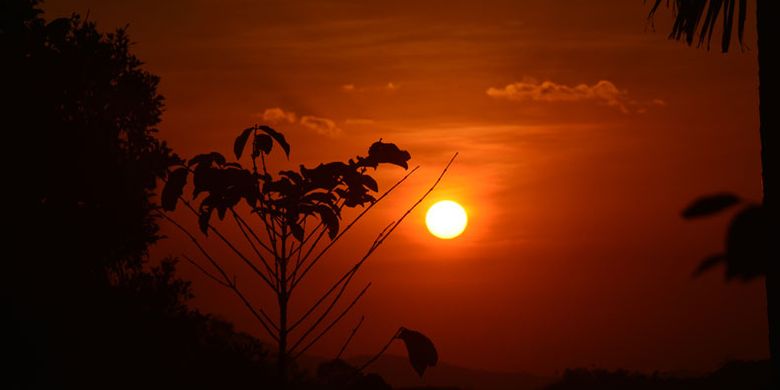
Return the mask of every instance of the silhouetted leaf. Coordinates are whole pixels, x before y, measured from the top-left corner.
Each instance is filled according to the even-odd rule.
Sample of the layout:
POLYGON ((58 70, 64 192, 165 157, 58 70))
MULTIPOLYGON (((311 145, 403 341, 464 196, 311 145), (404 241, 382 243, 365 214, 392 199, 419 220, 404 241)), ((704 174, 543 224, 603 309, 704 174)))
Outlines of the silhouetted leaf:
MULTIPOLYGON (((689 45, 693 44, 694 38, 698 35, 697 47, 706 42, 708 49, 713 34, 716 22, 722 10, 723 21, 721 49, 724 53, 728 51, 733 33, 733 22, 735 15, 735 5, 739 4, 736 14, 738 25, 737 32, 739 45, 743 43, 745 21, 747 14, 747 0, 674 0, 665 2, 667 5, 671 4, 676 15, 669 38, 677 40, 683 40, 689 45)), ((655 0, 649 14, 649 18, 652 18, 664 0, 655 0)))
POLYGON ((219 153, 215 152, 210 152, 212 153, 198 155, 189 160, 188 166, 199 165, 203 165, 210 166, 216 162, 218 166, 225 164, 226 160, 224 156, 219 153))
POLYGON ((316 205, 315 210, 319 215, 321 220, 328 230, 328 234, 331 240, 335 238, 339 231, 339 220, 337 215, 331 207, 323 205, 316 205))
POLYGON ((296 223, 292 223, 290 226, 291 232, 294 238, 298 240, 299 242, 303 241, 304 235, 304 230, 301 226, 296 223))
POLYGON ((261 151, 266 154, 269 154, 272 149, 273 141, 271 137, 265 134, 257 134, 253 141, 253 156, 259 156, 261 151))
POLYGON ((723 210, 740 202, 740 198, 734 194, 728 193, 721 193, 701 197, 695 200, 683 210, 681 214, 684 219, 689 219, 707 216, 714 214, 723 210))
POLYGON ((286 155, 289 159, 290 147, 285 138, 284 135, 269 127, 264 125, 263 125, 258 128, 265 132, 273 138, 282 147, 286 155))
POLYGON ((427 367, 432 367, 436 365, 438 360, 438 355, 434 345, 430 339, 421 333, 416 331, 401 327, 396 337, 404 341, 408 353, 408 357, 412 366, 421 378, 427 367))
POLYGON ((367 158, 363 160, 366 165, 374 167, 381 163, 389 163, 408 169, 408 165, 407 162, 411 157, 408 151, 400 150, 394 143, 385 143, 380 140, 371 145, 369 149, 369 154, 367 158))
POLYGON ((209 223, 213 211, 213 207, 201 207, 198 219, 199 228, 204 235, 208 235, 209 223))
POLYGON ((251 127, 242 131, 242 133, 235 139, 234 146, 234 151, 236 159, 240 159, 248 139, 255 129, 251 127))
POLYGON ((303 181, 303 177, 297 172, 289 170, 285 170, 287 171, 281 171, 279 174, 286 177, 292 181, 295 185, 300 185, 303 181))
POLYGON ((364 185, 373 191, 376 192, 378 191, 378 185, 376 181, 371 176, 363 174, 362 176, 361 174, 361 179, 364 185))
POLYGON ((778 244, 772 242, 774 238, 770 232, 770 224, 769 215, 761 206, 753 205, 742 210, 733 218, 728 229, 726 244, 726 277, 747 280, 766 274, 770 261, 771 246, 778 244))
POLYGON ((721 254, 716 254, 718 255, 713 255, 706 258, 702 260, 698 267, 693 272, 692 276, 696 277, 699 276, 713 267, 717 265, 722 262, 726 261, 725 255, 721 254))
POLYGON ((180 167, 169 174, 168 179, 161 194, 161 203, 164 210, 169 211, 173 211, 175 208, 178 200, 183 192, 183 188, 186 183, 188 172, 187 168, 180 167))

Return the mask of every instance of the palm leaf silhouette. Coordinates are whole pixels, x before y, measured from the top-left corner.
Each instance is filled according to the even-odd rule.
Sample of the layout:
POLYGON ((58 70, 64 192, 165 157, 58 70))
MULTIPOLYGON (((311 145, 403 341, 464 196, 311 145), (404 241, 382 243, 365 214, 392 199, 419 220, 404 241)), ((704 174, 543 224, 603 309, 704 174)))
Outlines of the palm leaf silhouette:
POLYGON ((671 4, 676 17, 669 38, 677 40, 684 40, 688 45, 692 45, 695 39, 698 47, 706 42, 708 50, 718 18, 722 19, 721 51, 725 53, 729 50, 733 33, 735 16, 737 20, 737 29, 738 41, 741 47, 743 41, 747 4, 747 0, 655 0, 648 17, 652 18, 664 1, 667 5, 671 4))

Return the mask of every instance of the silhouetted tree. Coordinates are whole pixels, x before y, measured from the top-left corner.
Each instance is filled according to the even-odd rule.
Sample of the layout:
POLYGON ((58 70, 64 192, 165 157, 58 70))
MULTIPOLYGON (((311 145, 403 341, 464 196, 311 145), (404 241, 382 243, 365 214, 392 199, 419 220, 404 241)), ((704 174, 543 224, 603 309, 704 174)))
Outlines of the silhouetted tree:
MULTIPOLYGON (((229 275, 222 260, 210 254, 195 235, 169 215, 161 214, 192 241, 203 257, 201 262, 185 257, 209 278, 233 292, 253 315, 265 333, 277 344, 278 373, 282 383, 287 382, 289 359, 293 360, 305 352, 334 327, 354 306, 372 284, 367 284, 345 307, 334 312, 355 275, 368 258, 378 249, 407 216, 433 189, 447 170, 447 166, 430 189, 398 219, 381 231, 364 255, 302 313, 294 319, 287 309, 296 289, 317 263, 351 227, 418 168, 415 168, 379 197, 374 197, 379 187, 368 169, 376 170, 381 164, 389 164, 408 169, 409 153, 398 148, 395 144, 378 141, 371 145, 366 156, 359 156, 346 162, 328 162, 309 169, 301 165, 298 170, 284 170, 273 176, 266 165, 267 157, 277 144, 288 158, 291 149, 283 134, 267 126, 255 125, 242 131, 233 144, 235 157, 240 160, 248 144, 250 150, 246 169, 239 161, 231 162, 217 152, 198 155, 170 169, 161 199, 163 208, 172 212, 179 203, 198 219, 198 226, 203 236, 212 233, 232 251, 251 271, 254 278, 268 288, 276 297, 278 314, 271 316, 262 308, 250 301, 238 284, 237 277, 229 275), (252 251, 251 255, 244 253, 212 223, 215 212, 220 221, 227 217, 235 224, 252 251), (363 206, 363 211, 342 229, 342 210, 363 206), (192 201, 205 194, 196 206, 182 196, 189 177, 192 181, 192 201), (291 331, 300 331, 291 339, 291 331), (327 234, 329 242, 321 240, 327 234)), ((405 335, 419 336, 411 343, 416 347, 422 337, 429 345, 422 346, 423 356, 409 348, 411 362, 421 375, 427 365, 435 365, 436 357, 432 342, 421 334, 402 328, 390 341, 405 335)))
POLYGON ((46 22, 36 1, 2 0, 0 4, 0 83, 2 87, 1 124, 7 138, 5 156, 13 158, 4 171, 4 191, 20 202, 8 201, 5 211, 18 218, 7 217, 6 227, 15 238, 4 255, 2 291, 10 321, 4 321, 2 388, 212 388, 249 386, 255 388, 269 377, 263 346, 253 337, 235 332, 228 323, 189 310, 184 303, 190 296, 188 282, 175 278, 172 260, 150 268, 147 263, 149 245, 159 240, 152 198, 156 180, 176 158, 155 136, 163 101, 157 90, 158 77, 142 70, 140 61, 129 52, 129 41, 123 29, 105 35, 76 15, 46 22))
MULTIPOLYGON (((778 224, 780 203, 780 159, 780 79, 777 74, 780 65, 777 47, 778 37, 777 20, 780 4, 774 0, 755 0, 757 20, 757 43, 759 74, 759 107, 763 194, 763 206, 755 212, 765 214, 770 233, 780 231, 778 224)), ((736 23, 738 42, 742 45, 748 6, 747 0, 673 0, 665 3, 672 3, 676 16, 669 38, 683 40, 690 45, 696 42, 698 46, 706 43, 708 48, 718 19, 722 19, 721 50, 725 53, 730 49, 736 23)), ((766 285, 770 351, 775 374, 780 373, 780 274, 778 244, 762 246, 769 252, 763 254, 767 262, 763 267, 766 271, 765 284, 766 285)), ((664 2, 663 0, 654 0, 650 13, 651 18, 664 2)), ((776 384, 780 382, 780 377, 775 376, 776 384)))

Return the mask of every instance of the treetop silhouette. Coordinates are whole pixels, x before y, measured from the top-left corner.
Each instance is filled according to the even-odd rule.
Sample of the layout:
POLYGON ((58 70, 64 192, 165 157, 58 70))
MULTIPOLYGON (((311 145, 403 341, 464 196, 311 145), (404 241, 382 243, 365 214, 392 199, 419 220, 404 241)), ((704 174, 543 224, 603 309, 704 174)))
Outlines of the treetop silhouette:
MULTIPOLYGON (((276 297, 279 312, 274 318, 263 309, 252 303, 238 286, 236 277, 229 276, 220 260, 210 254, 192 232, 165 213, 160 214, 189 237, 206 261, 205 265, 186 256, 187 260, 214 281, 234 292, 278 347, 279 376, 286 381, 288 360, 300 356, 332 329, 357 303, 371 285, 367 284, 340 311, 335 311, 358 270, 409 214, 436 186, 454 160, 454 156, 428 191, 399 218, 383 229, 366 252, 334 283, 301 314, 294 319, 288 311, 289 302, 296 289, 310 271, 338 240, 375 205, 406 180, 418 167, 414 168, 379 196, 379 185, 370 173, 385 165, 394 165, 408 170, 411 155, 394 144, 376 141, 368 149, 368 154, 347 160, 323 163, 311 168, 300 165, 297 170, 284 170, 275 175, 270 173, 266 158, 277 144, 289 159, 290 146, 283 134, 266 125, 256 125, 243 130, 236 138, 232 147, 237 161, 230 161, 218 152, 199 154, 189 160, 180 160, 170 168, 160 201, 164 210, 173 212, 180 203, 198 219, 198 227, 203 235, 213 234, 233 252, 276 297), (223 221, 228 217, 235 224, 252 251, 252 256, 243 252, 219 230, 213 217, 216 211, 217 220, 223 221), (359 207, 364 209, 346 226, 342 225, 343 209, 359 207), (193 185, 189 201, 184 195, 188 182, 193 185)), ((437 359, 435 349, 429 339, 418 332, 401 329, 391 340, 399 338, 406 342, 412 364, 420 376, 427 365, 435 365, 437 359), (428 341, 421 344, 421 337, 428 341)))

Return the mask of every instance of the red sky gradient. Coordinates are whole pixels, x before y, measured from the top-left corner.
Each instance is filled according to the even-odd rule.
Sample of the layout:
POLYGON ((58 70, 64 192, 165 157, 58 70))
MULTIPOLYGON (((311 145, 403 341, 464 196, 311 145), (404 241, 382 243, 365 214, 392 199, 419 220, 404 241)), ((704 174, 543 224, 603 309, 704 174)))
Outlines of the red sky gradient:
MULTIPOLYGON (((727 216, 689 223, 679 219, 679 210, 697 195, 729 189, 757 202, 760 198, 757 73, 753 20, 749 20, 746 48, 724 55, 666 40, 670 12, 664 12, 653 31, 646 19, 648 8, 642 1, 395 1, 391 2, 333 1, 329 2, 49 0, 43 5, 48 17, 87 13, 103 32, 128 23, 134 51, 161 80, 160 91, 167 101, 160 134, 184 157, 216 149, 228 155, 238 131, 255 123, 266 123, 284 132, 292 145, 291 163, 308 165, 365 154, 369 144, 380 138, 409 150, 420 171, 340 244, 294 299, 305 302, 364 252, 377 233, 422 194, 455 151, 461 154, 440 186, 366 265, 351 289, 356 292, 370 280, 374 284, 356 310, 313 350, 314 354, 333 357, 361 314, 367 318, 348 353, 374 354, 400 325, 421 330, 434 340, 443 361, 470 367, 546 374, 572 366, 620 367, 645 370, 704 370, 732 358, 767 358, 764 282, 724 284, 721 269, 694 280, 689 276, 701 258, 721 250, 727 216), (424 211, 432 202, 447 198, 461 202, 470 214, 470 224, 463 236, 451 241, 438 240, 424 230, 424 211)), ((233 296, 181 262, 181 274, 193 280, 197 306, 236 322, 240 328, 260 335, 250 316, 233 296)), ((154 256, 198 253, 180 234, 164 225, 170 238, 155 248, 154 256)), ((262 288, 237 266, 238 280, 264 303, 262 288)), ((391 167, 380 174, 384 189, 405 172, 391 167)), ((403 353, 400 342, 390 352, 403 353)))

